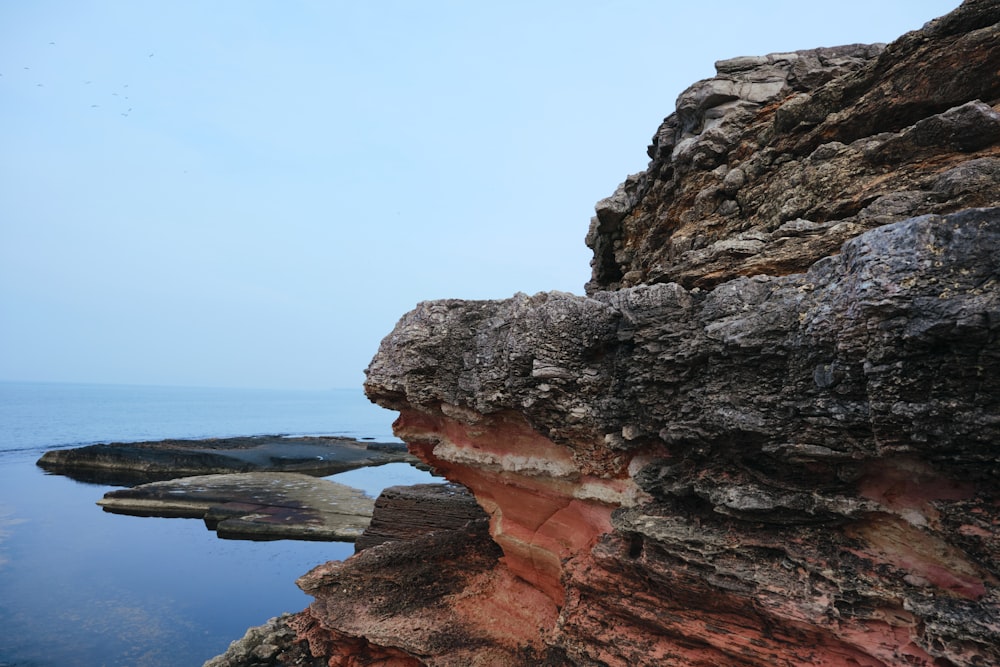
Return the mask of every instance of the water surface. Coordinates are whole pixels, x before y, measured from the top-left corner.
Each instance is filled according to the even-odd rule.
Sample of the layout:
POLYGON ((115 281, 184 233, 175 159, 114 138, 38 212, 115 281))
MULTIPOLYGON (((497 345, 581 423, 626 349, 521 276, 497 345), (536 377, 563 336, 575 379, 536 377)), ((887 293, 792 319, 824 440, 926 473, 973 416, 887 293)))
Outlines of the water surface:
MULTIPOLYGON (((284 612, 301 610, 312 601, 293 584, 295 579, 319 563, 353 554, 352 544, 285 541, 259 542, 219 540, 200 520, 143 518, 106 513, 94 504, 112 487, 78 482, 42 471, 34 463, 46 449, 99 442, 284 433, 295 435, 339 434, 390 441, 393 414, 371 405, 359 391, 300 392, 10 383, 0 383, 0 628, 0 667, 165 667, 197 665, 222 652, 249 627, 284 612)), ((430 475, 405 464, 391 464, 330 477, 377 495, 385 486, 430 481, 430 475)))

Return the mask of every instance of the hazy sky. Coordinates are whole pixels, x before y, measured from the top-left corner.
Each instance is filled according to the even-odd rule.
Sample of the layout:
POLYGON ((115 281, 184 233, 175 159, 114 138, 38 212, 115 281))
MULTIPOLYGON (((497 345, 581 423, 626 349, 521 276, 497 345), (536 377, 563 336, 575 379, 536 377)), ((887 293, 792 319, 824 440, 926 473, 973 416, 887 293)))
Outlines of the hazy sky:
POLYGON ((678 2, 663 0, 490 1, 118 0, 0 1, 0 379, 277 388, 358 387, 381 338, 420 300, 440 298, 500 298, 552 289, 582 293, 591 256, 583 241, 596 201, 611 194, 626 175, 645 169, 647 142, 684 87, 714 74, 714 60, 857 42, 887 42, 958 6, 958 0, 894 0, 678 2))

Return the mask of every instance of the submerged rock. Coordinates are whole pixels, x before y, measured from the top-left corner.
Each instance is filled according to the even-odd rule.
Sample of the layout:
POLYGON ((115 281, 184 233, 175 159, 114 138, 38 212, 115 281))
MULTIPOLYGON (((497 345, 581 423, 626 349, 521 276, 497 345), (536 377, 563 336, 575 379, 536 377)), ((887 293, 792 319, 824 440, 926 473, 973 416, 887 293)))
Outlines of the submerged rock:
POLYGON ((272 435, 196 440, 166 440, 145 442, 100 444, 48 451, 36 463, 45 470, 83 481, 126 486, 146 482, 172 479, 180 476, 245 472, 298 472, 318 476, 326 476, 357 468, 395 462, 416 462, 402 443, 365 442, 343 437, 291 437, 272 435))
POLYGON ((107 493, 98 503, 108 512, 141 516, 200 518, 222 538, 258 540, 290 539, 328 541, 353 541, 361 535, 371 519, 374 501, 360 490, 334 482, 296 473, 251 473, 192 476, 169 481, 151 483, 107 493))

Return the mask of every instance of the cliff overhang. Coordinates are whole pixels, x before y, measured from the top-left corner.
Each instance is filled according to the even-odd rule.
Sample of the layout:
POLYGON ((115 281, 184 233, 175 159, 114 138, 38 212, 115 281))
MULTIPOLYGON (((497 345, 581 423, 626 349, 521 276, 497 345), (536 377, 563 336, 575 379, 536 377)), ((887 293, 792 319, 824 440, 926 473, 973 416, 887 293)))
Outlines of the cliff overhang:
POLYGON ((323 565, 300 582, 318 601, 294 621, 301 637, 330 664, 531 665, 1000 665, 1000 82, 1000 3, 968 0, 956 10, 887 46, 854 45, 720 61, 717 76, 688 88, 652 138, 649 167, 597 204, 586 242, 595 252, 586 296, 546 293, 494 301, 441 300, 419 304, 388 334, 367 371, 366 392, 373 401, 400 413, 394 429, 416 456, 473 493, 489 521, 368 549, 344 563, 323 565))

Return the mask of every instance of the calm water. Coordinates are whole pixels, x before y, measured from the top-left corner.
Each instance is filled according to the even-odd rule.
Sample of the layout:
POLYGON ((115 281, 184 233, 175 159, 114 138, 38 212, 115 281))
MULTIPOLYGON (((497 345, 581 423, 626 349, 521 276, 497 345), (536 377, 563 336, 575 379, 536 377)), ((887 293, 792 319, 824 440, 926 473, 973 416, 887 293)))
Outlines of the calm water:
MULTIPOLYGON (((340 434, 391 442, 391 422, 396 414, 371 405, 359 390, 279 391, 0 382, 0 667, 165 667, 198 665, 218 654, 247 629, 283 612, 301 610, 312 600, 293 585, 296 578, 321 562, 350 556, 354 545, 289 541, 257 542, 219 540, 199 520, 140 518, 104 513, 94 503, 113 487, 80 483, 41 471, 34 463, 45 450, 99 442, 269 434, 311 435, 340 434)), ((430 481, 429 475, 402 463, 332 476, 375 496, 386 486, 430 481)))

